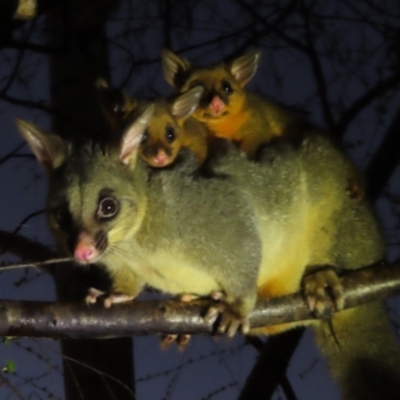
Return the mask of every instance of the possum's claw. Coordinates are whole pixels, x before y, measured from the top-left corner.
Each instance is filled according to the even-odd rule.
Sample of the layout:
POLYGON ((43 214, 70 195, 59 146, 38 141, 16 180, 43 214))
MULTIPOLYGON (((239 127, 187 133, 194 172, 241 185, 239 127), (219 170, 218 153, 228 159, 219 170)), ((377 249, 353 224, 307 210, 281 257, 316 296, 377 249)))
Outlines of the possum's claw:
POLYGON ((191 335, 189 334, 168 334, 162 336, 160 345, 161 345, 162 350, 166 350, 171 344, 176 343, 178 347, 179 350, 181 351, 185 350, 191 339, 191 335))
POLYGON ((244 318, 240 316, 235 312, 231 308, 227 303, 221 303, 211 306, 204 317, 205 321, 209 323, 216 324, 216 329, 219 334, 226 333, 228 338, 232 338, 238 330, 239 331, 244 334, 248 333, 250 328, 248 318, 244 318))
POLYGON ((337 273, 331 268, 330 267, 316 271, 312 271, 303 277, 303 294, 310 310, 314 313, 316 317, 323 318, 329 318, 332 313, 332 302, 335 311, 339 311, 343 309, 344 305, 343 291, 343 287, 337 273))
POLYGON ((104 307, 106 308, 110 308, 112 304, 116 304, 125 302, 133 300, 136 297, 118 293, 110 293, 104 292, 92 287, 88 289, 88 293, 85 298, 86 304, 93 304, 99 301, 99 300, 103 301, 104 307))
MULTIPOLYGON (((161 349, 167 349, 171 344, 176 343, 179 350, 184 350, 192 338, 190 334, 167 334, 162 336, 161 341, 161 349)), ((184 302, 189 302, 197 299, 201 296, 194 294, 188 293, 184 293, 175 297, 175 299, 184 302)), ((215 300, 222 300, 224 297, 224 293, 221 291, 213 291, 210 295, 211 298, 215 300)))

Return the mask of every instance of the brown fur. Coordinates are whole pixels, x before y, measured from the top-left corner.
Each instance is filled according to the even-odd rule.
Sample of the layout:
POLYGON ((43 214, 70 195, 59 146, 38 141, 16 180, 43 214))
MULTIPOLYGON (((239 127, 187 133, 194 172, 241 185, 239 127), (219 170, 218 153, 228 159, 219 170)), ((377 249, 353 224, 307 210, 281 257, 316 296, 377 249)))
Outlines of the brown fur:
MULTIPOLYGON (((277 139, 293 140, 297 141, 302 136, 304 131, 314 130, 319 135, 326 135, 325 131, 312 126, 305 116, 276 103, 267 100, 261 96, 244 88, 256 72, 261 55, 260 51, 254 50, 231 61, 222 62, 204 67, 195 67, 187 60, 164 48, 162 52, 165 79, 178 91, 183 92, 196 85, 202 85, 205 89, 200 105, 193 114, 193 117, 204 123, 212 134, 216 136, 230 139, 237 143, 250 159, 255 159, 260 147, 277 139), (216 113, 211 104, 216 98, 222 105, 222 111, 216 113), (225 92, 227 82, 230 87, 229 93, 225 92)), ((362 175, 348 158, 342 153, 345 160, 348 177, 344 190, 349 197, 360 201, 365 196, 365 181, 362 175)))

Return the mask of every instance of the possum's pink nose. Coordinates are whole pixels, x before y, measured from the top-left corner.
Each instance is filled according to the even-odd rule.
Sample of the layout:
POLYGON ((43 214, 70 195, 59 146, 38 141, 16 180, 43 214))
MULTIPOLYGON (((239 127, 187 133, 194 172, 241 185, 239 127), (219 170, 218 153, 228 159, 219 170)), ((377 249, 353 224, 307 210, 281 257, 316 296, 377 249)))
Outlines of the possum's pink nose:
POLYGON ((94 258, 95 250, 94 248, 88 247, 80 246, 75 249, 74 256, 77 261, 81 262, 88 263, 94 258))
POLYGON ((224 111, 224 107, 225 105, 221 98, 218 96, 214 96, 210 103, 210 106, 212 110, 215 115, 219 115, 224 111))
POLYGON ((156 166, 161 166, 159 167, 165 166, 168 164, 169 160, 169 158, 167 154, 161 151, 154 157, 154 159, 156 166))
POLYGON ((98 256, 98 252, 96 248, 94 240, 86 233, 81 233, 78 238, 78 242, 74 251, 74 256, 77 261, 83 263, 87 263, 94 262, 98 256))

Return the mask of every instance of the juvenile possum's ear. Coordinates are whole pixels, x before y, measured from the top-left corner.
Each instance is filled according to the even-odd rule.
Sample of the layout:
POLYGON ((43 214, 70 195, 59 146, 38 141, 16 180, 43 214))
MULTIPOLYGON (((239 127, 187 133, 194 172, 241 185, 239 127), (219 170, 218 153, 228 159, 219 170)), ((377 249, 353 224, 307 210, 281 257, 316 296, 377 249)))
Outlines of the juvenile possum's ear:
POLYGON ((107 117, 118 117, 122 113, 125 106, 124 96, 122 92, 110 86, 106 80, 100 78, 95 83, 99 96, 102 107, 107 117))
POLYGON ((21 134, 30 146, 37 159, 38 159, 47 171, 50 171, 60 166, 66 158, 68 150, 68 144, 57 135, 47 132, 30 122, 20 119, 16 119, 16 124, 21 134))
POLYGON ((161 58, 164 74, 165 79, 175 90, 179 91, 184 84, 190 73, 192 69, 192 65, 188 60, 180 56, 165 48, 161 52, 161 58))
POLYGON ((107 118, 111 124, 113 128, 119 128, 123 121, 126 116, 137 108, 137 101, 129 97, 122 91, 118 89, 111 87, 106 80, 100 78, 95 83, 98 92, 101 105, 104 113, 107 118))
POLYGON ((135 161, 139 146, 141 142, 142 136, 150 121, 154 113, 155 104, 150 104, 145 110, 133 123, 128 126, 122 138, 119 157, 122 163, 126 165, 131 164, 135 161))
POLYGON ((199 85, 192 88, 175 99, 172 105, 172 115, 179 119, 185 119, 189 117, 198 106, 202 95, 205 89, 199 85))
POLYGON ((250 81, 255 74, 257 70, 261 56, 261 51, 256 49, 234 60, 231 64, 230 71, 238 83, 243 87, 250 81))

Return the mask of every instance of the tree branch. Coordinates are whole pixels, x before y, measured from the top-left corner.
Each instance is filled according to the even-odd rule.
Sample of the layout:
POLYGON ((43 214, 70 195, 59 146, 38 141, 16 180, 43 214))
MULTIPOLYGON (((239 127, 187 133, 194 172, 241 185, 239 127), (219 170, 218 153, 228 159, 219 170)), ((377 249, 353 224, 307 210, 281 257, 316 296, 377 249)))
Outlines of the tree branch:
POLYGON ((304 21, 305 39, 307 43, 307 54, 313 71, 317 89, 325 122, 330 130, 333 130, 335 123, 332 113, 331 106, 331 102, 329 99, 325 76, 319 57, 318 53, 315 47, 314 38, 316 35, 312 32, 310 24, 310 11, 306 7, 303 1, 302 4, 302 14, 304 21))
POLYGON ((12 232, 2 231, 0 229, 0 255, 4 253, 8 253, 16 255, 22 259, 27 262, 38 262, 43 261, 54 258, 56 255, 53 251, 46 246, 35 241, 29 239, 25 237, 12 232))
POLYGON ((1 94, 0 99, 4 101, 14 105, 26 107, 40 110, 46 112, 50 114, 54 114, 55 110, 50 107, 46 105, 44 100, 40 100, 35 102, 7 95, 1 94))
POLYGON ((47 55, 49 55, 58 54, 66 50, 63 46, 57 47, 53 47, 34 43, 26 42, 28 43, 12 40, 8 40, 10 41, 5 42, 2 47, 4 48, 8 48, 22 50, 28 50, 33 52, 40 53, 47 55))
MULTIPOLYGON (((193 333, 212 334, 214 328, 211 323, 206 323, 202 317, 213 302, 207 298, 186 303, 175 300, 165 301, 157 300, 120 304, 107 309, 100 305, 89 306, 79 303, 48 303, 42 302, 0 301, 0 336, 18 336, 61 338, 96 338, 164 333, 193 333)), ((350 308, 370 301, 381 300, 400 292, 400 264, 386 266, 380 265, 349 272, 342 279, 345 308, 350 308)), ((258 327, 296 321, 315 319, 303 301, 301 293, 260 301, 250 317, 251 327, 258 327)))
POLYGON ((384 79, 378 82, 350 105, 347 109, 342 115, 339 121, 336 125, 335 129, 338 135, 343 136, 347 128, 357 116, 363 110, 374 101, 382 96, 386 93, 392 90, 396 90, 397 86, 399 85, 400 79, 400 72, 396 72, 384 79))
MULTIPOLYGON (((250 399, 254 400, 261 399, 271 399, 276 390, 279 383, 285 392, 286 400, 296 400, 295 394, 286 375, 286 371, 293 354, 297 348, 302 336, 298 330, 290 330, 273 338, 276 340, 267 340, 262 349, 256 363, 246 381, 238 400, 245 400, 250 399)), ((300 332, 303 332, 303 328, 300 332)))

